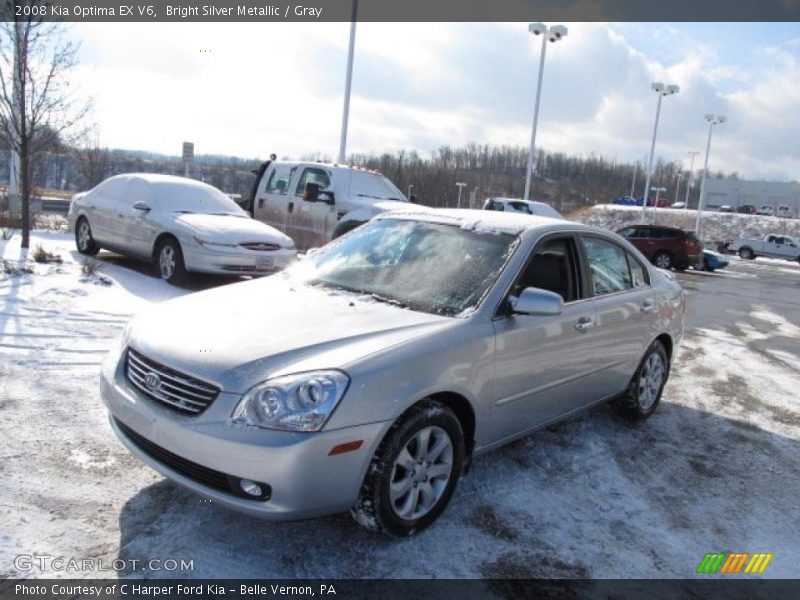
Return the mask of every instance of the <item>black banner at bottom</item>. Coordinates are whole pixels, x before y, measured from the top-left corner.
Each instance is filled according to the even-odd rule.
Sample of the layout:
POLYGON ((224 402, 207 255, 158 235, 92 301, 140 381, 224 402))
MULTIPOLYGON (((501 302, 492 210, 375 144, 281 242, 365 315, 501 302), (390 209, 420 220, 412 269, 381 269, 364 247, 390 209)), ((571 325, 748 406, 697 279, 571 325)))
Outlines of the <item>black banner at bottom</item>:
POLYGON ((489 598, 516 600, 524 598, 641 599, 650 600, 688 598, 730 600, 760 598, 778 600, 800 597, 800 580, 748 580, 732 577, 724 579, 617 580, 563 579, 533 580, 525 579, 415 580, 356 580, 352 579, 302 580, 162 579, 102 579, 94 580, 72 579, 7 579, 0 581, 0 600, 278 600, 296 600, 314 598, 345 600, 357 599, 404 600, 465 600, 489 598))

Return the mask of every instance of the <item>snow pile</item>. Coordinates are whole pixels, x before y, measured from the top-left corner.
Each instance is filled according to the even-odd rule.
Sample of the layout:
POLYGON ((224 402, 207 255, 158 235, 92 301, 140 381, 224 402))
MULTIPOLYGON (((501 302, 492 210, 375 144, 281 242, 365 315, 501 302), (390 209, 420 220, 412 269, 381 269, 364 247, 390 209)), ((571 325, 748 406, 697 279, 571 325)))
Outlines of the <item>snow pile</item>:
MULTIPOLYGON (((762 238, 769 233, 776 233, 800 237, 800 219, 787 219, 775 217, 703 211, 702 226, 702 240, 730 240, 740 237, 762 238)), ((615 231, 627 225, 641 222, 641 207, 634 207, 614 205, 597 205, 569 215, 571 219, 585 224, 602 227, 615 231)), ((694 231, 697 212, 693 210, 648 207, 646 213, 646 223, 675 227, 689 231, 694 231)))

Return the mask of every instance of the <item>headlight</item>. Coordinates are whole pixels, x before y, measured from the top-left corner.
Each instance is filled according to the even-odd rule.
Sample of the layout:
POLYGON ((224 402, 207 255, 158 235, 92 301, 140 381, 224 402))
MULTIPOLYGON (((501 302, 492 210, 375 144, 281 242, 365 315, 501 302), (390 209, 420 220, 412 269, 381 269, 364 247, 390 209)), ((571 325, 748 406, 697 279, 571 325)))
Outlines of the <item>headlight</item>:
POLYGON ((308 432, 320 430, 344 394, 349 383, 349 377, 341 371, 331 370, 323 370, 278 377, 259 384, 246 393, 235 409, 232 416, 233 422, 265 428, 308 432))
POLYGON ((237 247, 237 244, 233 244, 214 242, 207 240, 205 240, 195 236, 194 239, 200 246, 219 247, 233 248, 237 247))

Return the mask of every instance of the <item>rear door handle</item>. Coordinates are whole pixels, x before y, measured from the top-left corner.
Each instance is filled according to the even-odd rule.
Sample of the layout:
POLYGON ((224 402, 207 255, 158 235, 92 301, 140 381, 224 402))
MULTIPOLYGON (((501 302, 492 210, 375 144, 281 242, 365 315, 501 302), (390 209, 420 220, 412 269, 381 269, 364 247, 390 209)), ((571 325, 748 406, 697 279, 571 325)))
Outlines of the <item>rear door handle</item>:
POLYGON ((574 325, 574 327, 577 331, 584 332, 591 328, 595 326, 595 319, 592 317, 581 317, 574 325))

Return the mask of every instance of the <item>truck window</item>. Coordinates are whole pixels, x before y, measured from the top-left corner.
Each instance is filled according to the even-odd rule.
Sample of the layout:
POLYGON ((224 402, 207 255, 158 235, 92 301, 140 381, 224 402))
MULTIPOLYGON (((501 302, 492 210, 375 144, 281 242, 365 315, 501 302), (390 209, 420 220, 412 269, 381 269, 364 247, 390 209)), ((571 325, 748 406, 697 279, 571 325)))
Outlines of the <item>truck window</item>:
POLYGON ((322 191, 330 189, 330 176, 324 169, 318 168, 306 168, 303 173, 298 183, 295 194, 299 195, 303 194, 308 183, 317 183, 322 191))
POLYGON ((278 165, 272 172, 265 187, 265 193, 283 194, 287 194, 288 192, 289 185, 294 168, 289 166, 278 165))
POLYGON ((391 200, 406 201, 403 195, 394 184, 380 174, 356 170, 352 170, 350 190, 351 195, 362 197, 377 199, 387 199, 391 200))

